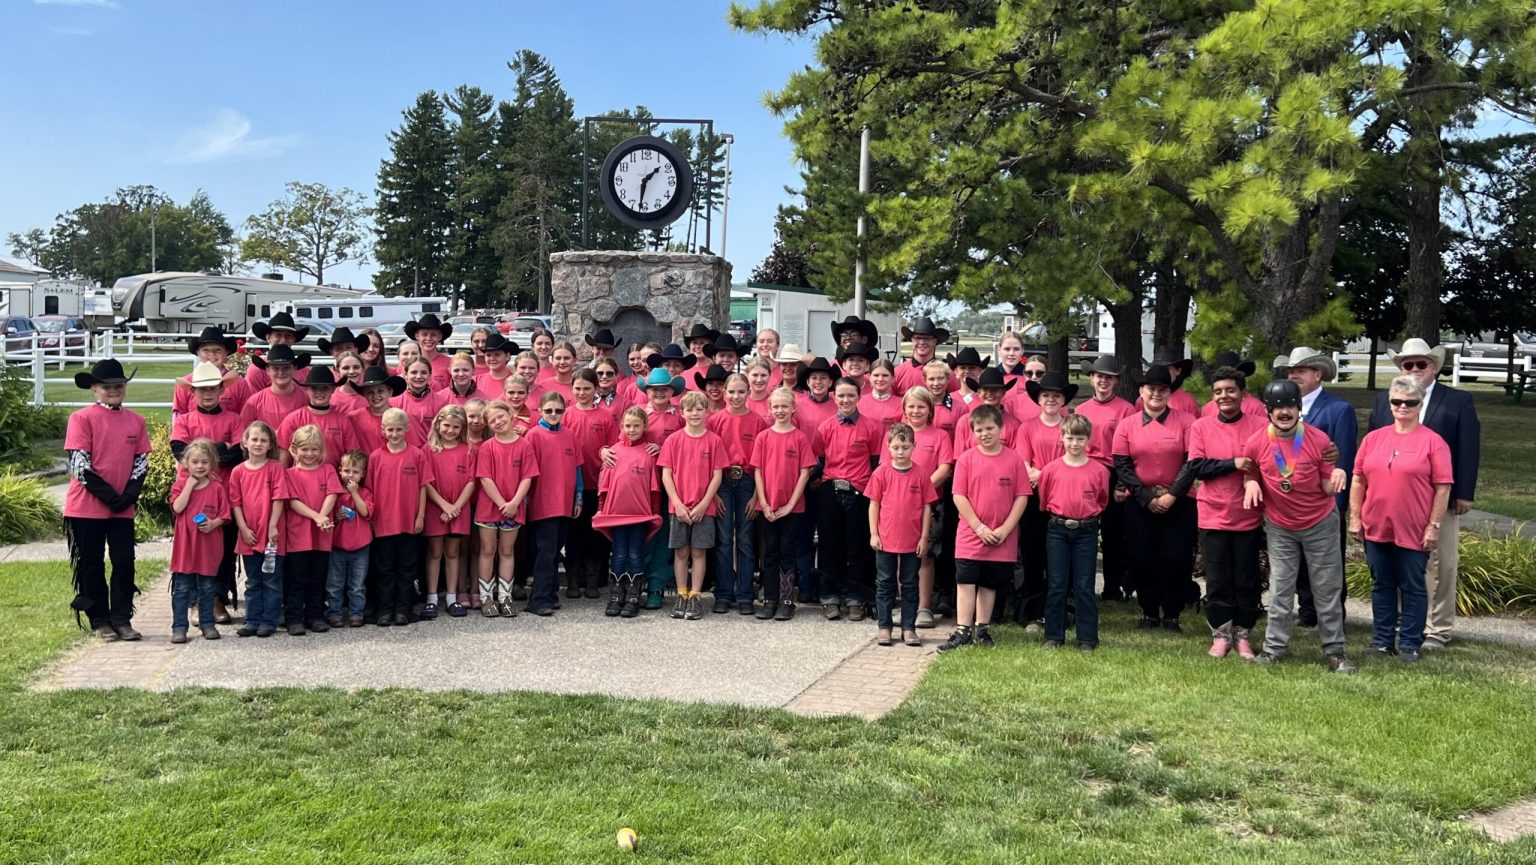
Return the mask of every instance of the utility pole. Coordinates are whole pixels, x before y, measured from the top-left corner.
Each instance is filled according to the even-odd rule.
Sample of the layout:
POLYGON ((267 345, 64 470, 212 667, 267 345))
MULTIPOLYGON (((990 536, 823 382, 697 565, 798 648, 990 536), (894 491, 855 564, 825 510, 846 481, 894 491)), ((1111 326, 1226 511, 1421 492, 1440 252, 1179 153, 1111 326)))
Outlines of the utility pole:
POLYGON ((734 134, 725 133, 721 136, 725 144, 725 169, 722 210, 722 236, 719 254, 722 259, 726 258, 728 226, 729 202, 729 193, 731 178, 731 151, 734 140, 734 134))
POLYGON ((150 187, 151 191, 151 259, 150 272, 153 273, 157 271, 157 253, 156 232, 157 210, 157 193, 153 187, 150 187))
MULTIPOLYGON (((864 243, 866 235, 866 216, 861 212, 857 222, 857 255, 855 264, 854 289, 854 314, 859 318, 866 318, 866 292, 863 282, 866 265, 864 243)), ((861 130, 858 185, 861 195, 868 193, 869 187, 871 130, 866 124, 861 130)))

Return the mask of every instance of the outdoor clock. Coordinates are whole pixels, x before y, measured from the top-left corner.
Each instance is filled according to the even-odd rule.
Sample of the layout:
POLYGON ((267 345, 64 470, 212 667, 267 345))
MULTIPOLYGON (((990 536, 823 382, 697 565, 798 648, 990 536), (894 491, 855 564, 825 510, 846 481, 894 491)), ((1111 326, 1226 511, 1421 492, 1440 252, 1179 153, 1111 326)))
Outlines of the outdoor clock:
POLYGON ((660 229, 678 219, 689 207, 693 185, 691 166, 685 154, 671 142, 656 136, 638 136, 622 142, 608 154, 603 164, 599 182, 603 201, 608 210, 622 222, 636 229, 660 229))

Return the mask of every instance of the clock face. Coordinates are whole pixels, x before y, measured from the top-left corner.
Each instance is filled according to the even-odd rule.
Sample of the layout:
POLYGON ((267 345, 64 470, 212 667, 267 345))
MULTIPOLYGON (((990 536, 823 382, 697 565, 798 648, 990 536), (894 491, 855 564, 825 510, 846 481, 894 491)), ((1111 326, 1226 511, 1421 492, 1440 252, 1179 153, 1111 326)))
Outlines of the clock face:
POLYGON ((621 143, 610 152, 604 161, 598 185, 605 207, 621 222, 638 229, 656 230, 678 219, 690 206, 693 184, 691 168, 683 151, 666 139, 653 136, 639 136, 621 143))
POLYGON ((665 211, 678 191, 680 173, 669 157, 660 150, 649 147, 642 147, 631 151, 617 161, 611 182, 613 195, 620 206, 638 215, 665 211))

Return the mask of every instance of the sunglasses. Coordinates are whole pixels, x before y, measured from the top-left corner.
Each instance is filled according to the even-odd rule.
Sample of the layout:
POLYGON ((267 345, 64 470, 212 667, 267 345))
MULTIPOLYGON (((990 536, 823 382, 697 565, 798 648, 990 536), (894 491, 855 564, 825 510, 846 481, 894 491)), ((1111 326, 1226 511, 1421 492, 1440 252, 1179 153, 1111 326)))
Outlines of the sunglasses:
POLYGON ((1401 364, 1401 368, 1405 371, 1416 371, 1428 369, 1431 365, 1429 361, 1419 360, 1414 360, 1410 361, 1406 361, 1401 364))
POLYGON ((596 371, 596 377, 603 378, 611 378, 616 376, 616 372, 610 371, 596 371))
POLYGON ((559 408, 551 408, 544 408, 541 413, 548 415, 562 415, 566 410, 559 408))
POLYGON ((1032 379, 1036 379, 1043 378, 1045 371, 1041 370, 1036 371, 1026 370, 1023 374, 1024 377, 1032 379))
POLYGON ((1421 405, 1422 400, 1418 399, 1402 399, 1394 398, 1389 400, 1391 406, 1397 408, 1415 408, 1421 405))

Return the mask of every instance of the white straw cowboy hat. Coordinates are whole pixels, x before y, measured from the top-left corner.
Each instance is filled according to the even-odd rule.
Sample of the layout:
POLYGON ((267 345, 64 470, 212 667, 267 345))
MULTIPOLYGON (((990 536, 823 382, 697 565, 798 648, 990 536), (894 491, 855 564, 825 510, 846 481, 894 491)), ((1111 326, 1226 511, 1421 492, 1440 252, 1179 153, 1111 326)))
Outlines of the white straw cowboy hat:
POLYGON ((1284 367, 1288 372, 1291 367, 1306 367, 1322 370, 1324 381, 1332 381, 1337 375, 1337 364, 1330 355, 1309 347, 1299 346, 1293 349, 1284 364, 1276 364, 1284 367))
POLYGON ((1415 357, 1426 357, 1433 361, 1437 369, 1443 367, 1445 362, 1446 350, 1443 346, 1436 346, 1432 347, 1423 339, 1415 337, 1405 340, 1401 350, 1396 352, 1388 348, 1387 352, 1389 359, 1401 370, 1403 360, 1415 357))
POLYGON ((777 356, 771 359, 776 363, 797 363, 802 362, 806 354, 797 343, 786 343, 780 349, 777 356))
POLYGON ((195 367, 190 380, 191 386, 195 388, 217 386, 222 384, 222 375, 218 367, 211 363, 199 362, 195 367))

